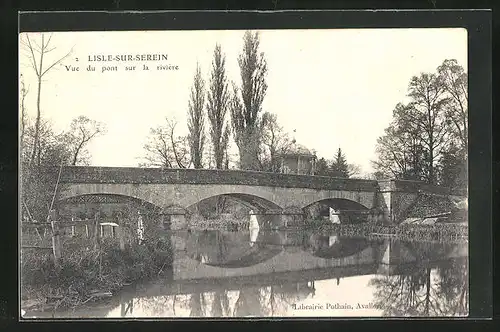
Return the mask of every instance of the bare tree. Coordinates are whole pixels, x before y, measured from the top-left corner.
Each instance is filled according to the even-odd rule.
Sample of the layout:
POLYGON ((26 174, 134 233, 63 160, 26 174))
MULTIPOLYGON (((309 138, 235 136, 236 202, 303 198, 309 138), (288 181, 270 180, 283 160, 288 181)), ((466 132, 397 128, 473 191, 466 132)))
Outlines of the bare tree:
POLYGON ((348 174, 350 178, 358 178, 361 174, 361 168, 359 165, 350 163, 349 165, 348 163, 348 174))
POLYGON ((80 116, 72 120, 69 131, 65 134, 65 138, 68 148, 71 152, 71 165, 75 165, 78 163, 84 163, 88 162, 88 152, 86 151, 86 147, 91 140, 97 136, 105 133, 106 129, 103 123, 90 119, 85 116, 80 116))
POLYGON ((173 168, 171 158, 172 153, 170 145, 170 140, 167 134, 168 130, 164 127, 160 126, 156 128, 151 128, 147 143, 144 146, 146 153, 144 166, 155 166, 169 168, 173 168))
POLYGON ((468 82, 468 76, 463 67, 459 65, 457 61, 453 59, 451 60, 447 59, 437 69, 440 81, 449 97, 450 101, 446 106, 446 116, 452 124, 450 131, 457 137, 463 151, 467 151, 468 145, 468 90, 467 86, 468 82))
POLYGON ((253 33, 248 30, 244 36, 244 43, 243 50, 238 59, 240 70, 242 83, 240 89, 233 85, 233 97, 230 105, 232 124, 234 134, 234 138, 239 150, 240 156, 240 167, 243 169, 259 169, 260 129, 260 120, 259 115, 262 110, 262 105, 267 89, 265 77, 267 73, 267 65, 263 53, 259 51, 259 45, 260 41, 258 32, 253 33))
POLYGON ((25 99, 26 97, 29 92, 29 87, 27 88, 26 89, 22 73, 21 75, 21 79, 20 86, 21 84, 20 99, 21 97, 20 104, 21 113, 20 124, 20 143, 22 150, 24 147, 24 138, 26 129, 26 125, 27 117, 26 112, 25 99))
POLYGON ((227 79, 225 71, 225 57, 222 53, 220 44, 216 44, 214 52, 214 57, 212 63, 212 69, 209 89, 208 94, 207 111, 210 127, 210 135, 215 163, 217 169, 227 168, 224 164, 224 159, 227 154, 229 139, 229 129, 226 120, 226 115, 229 104, 229 95, 227 79))
POLYGON ((445 147, 447 130, 446 119, 444 110, 449 100, 445 95, 446 90, 439 77, 434 74, 423 73, 412 78, 409 85, 409 97, 413 98, 407 113, 403 114, 407 117, 401 119, 407 123, 414 125, 413 129, 418 133, 425 149, 426 170, 427 180, 430 184, 436 181, 435 164, 439 159, 445 147))
POLYGON ((150 134, 147 142, 144 146, 146 153, 145 158, 146 162, 142 165, 170 168, 178 167, 181 168, 187 168, 191 163, 189 152, 189 146, 186 137, 175 135, 175 129, 178 122, 174 119, 170 119, 166 118, 166 125, 150 129, 150 134))
POLYGON ((205 92, 204 81, 201 74, 201 70, 198 63, 197 65, 190 97, 188 116, 188 129, 189 131, 188 138, 192 160, 193 164, 195 168, 202 168, 204 143, 205 139, 204 126, 204 106, 205 92))
POLYGON ((398 103, 393 112, 393 120, 389 126, 385 129, 385 134, 377 139, 377 144, 376 151, 378 156, 377 160, 372 163, 379 176, 388 177, 417 180, 426 180, 426 175, 425 156, 421 133, 419 127, 409 120, 407 113, 413 111, 411 105, 406 105, 398 103))
POLYGON ((35 122, 35 128, 33 149, 29 163, 31 164, 36 158, 37 165, 40 165, 40 155, 37 149, 38 149, 39 134, 41 117, 41 99, 42 83, 44 78, 55 66, 59 64, 71 54, 72 49, 63 56, 52 61, 46 62, 48 54, 57 49, 51 44, 52 34, 50 34, 46 39, 44 32, 40 36, 40 40, 32 39, 29 34, 22 34, 20 41, 21 47, 28 52, 28 56, 31 66, 35 72, 37 79, 37 105, 36 103, 37 114, 35 122))
POLYGON ((292 143, 288 135, 279 124, 276 114, 267 112, 263 113, 261 122, 262 128, 262 146, 263 144, 261 162, 263 170, 274 172, 279 172, 281 167, 280 156, 290 150, 292 143))

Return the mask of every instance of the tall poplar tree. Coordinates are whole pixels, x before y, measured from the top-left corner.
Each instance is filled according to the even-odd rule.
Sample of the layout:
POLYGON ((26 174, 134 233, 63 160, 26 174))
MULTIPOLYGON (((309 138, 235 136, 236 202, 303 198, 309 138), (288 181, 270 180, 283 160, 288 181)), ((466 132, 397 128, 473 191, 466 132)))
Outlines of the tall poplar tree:
POLYGON ((189 129, 188 139, 193 165, 196 168, 202 168, 203 166, 202 162, 204 145, 205 140, 204 125, 205 116, 204 113, 205 89, 205 84, 201 74, 201 70, 199 64, 197 63, 196 71, 189 101, 188 120, 188 131, 189 129))
POLYGON ((238 59, 241 77, 241 87, 232 86, 234 91, 230 106, 232 123, 234 138, 239 150, 240 162, 240 168, 245 169, 260 169, 259 154, 261 137, 260 114, 262 111, 262 105, 267 89, 266 77, 267 71, 267 65, 263 53, 259 51, 260 38, 258 32, 253 32, 247 31, 244 36, 244 43, 243 50, 238 59))
POLYGON ((216 44, 214 51, 214 55, 212 63, 212 68, 207 99, 207 113, 209 121, 209 132, 212 145, 213 160, 215 160, 215 168, 220 169, 225 167, 224 159, 227 154, 229 139, 229 128, 226 119, 226 115, 229 104, 229 93, 225 67, 225 57, 222 52, 220 44, 216 44))

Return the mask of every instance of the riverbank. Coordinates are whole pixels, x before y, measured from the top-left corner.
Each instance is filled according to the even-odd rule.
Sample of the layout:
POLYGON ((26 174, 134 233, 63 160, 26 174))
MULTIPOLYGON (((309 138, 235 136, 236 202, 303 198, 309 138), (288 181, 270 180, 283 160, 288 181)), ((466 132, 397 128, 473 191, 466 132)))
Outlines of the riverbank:
MULTIPOLYGON (((328 233, 334 232, 338 235, 345 236, 359 236, 371 238, 390 237, 394 237, 403 240, 444 241, 448 241, 457 240, 462 241, 468 239, 468 223, 438 223, 430 225, 414 224, 388 225, 367 222, 355 224, 334 224, 321 221, 304 222, 304 227, 278 227, 277 230, 289 231, 304 230, 328 233)), ((188 229, 194 231, 229 231, 248 230, 249 224, 248 220, 229 219, 222 218, 207 220, 200 219, 189 221, 188 229)))
POLYGON ((451 242, 452 241, 468 241, 468 225, 460 223, 443 223, 431 225, 385 225, 369 223, 363 223, 361 224, 343 224, 322 224, 309 228, 319 232, 330 233, 334 232, 338 235, 343 236, 356 236, 365 237, 370 239, 385 238, 389 237, 401 240, 416 241, 451 242))
POLYGON ((65 251, 60 263, 60 267, 56 269, 51 251, 41 251, 30 250, 22 252, 21 267, 21 308, 26 311, 43 311, 77 307, 88 303, 105 299, 110 297, 127 285, 144 280, 155 278, 169 270, 172 260, 172 249, 169 242, 160 240, 154 243, 147 243, 142 245, 134 244, 127 246, 123 251, 119 249, 119 245, 115 239, 104 239, 99 249, 95 249, 88 242, 81 239, 69 239, 65 245, 65 251))

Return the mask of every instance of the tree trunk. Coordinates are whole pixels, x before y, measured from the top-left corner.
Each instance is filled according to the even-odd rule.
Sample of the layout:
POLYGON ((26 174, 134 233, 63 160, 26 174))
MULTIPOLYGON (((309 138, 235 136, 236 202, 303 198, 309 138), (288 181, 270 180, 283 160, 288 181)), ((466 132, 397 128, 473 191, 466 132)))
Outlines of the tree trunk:
MULTIPOLYGON (((37 154, 37 152, 39 156, 39 151, 37 151, 37 150, 39 143, 39 132, 41 116, 41 110, 40 106, 41 102, 41 97, 42 79, 41 75, 38 75, 38 79, 37 100, 37 115, 35 125, 34 141, 33 148, 30 161, 30 164, 35 161, 37 154)), ((42 52, 40 67, 40 74, 43 67, 42 65, 43 63, 43 54, 42 52)))

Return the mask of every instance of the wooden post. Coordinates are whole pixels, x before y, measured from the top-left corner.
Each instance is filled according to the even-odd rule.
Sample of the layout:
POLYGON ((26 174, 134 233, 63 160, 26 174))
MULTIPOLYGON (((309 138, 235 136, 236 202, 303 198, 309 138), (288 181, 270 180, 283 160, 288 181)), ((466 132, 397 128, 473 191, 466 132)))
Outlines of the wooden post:
POLYGON ((124 239, 125 233, 123 227, 124 224, 122 215, 123 214, 119 213, 116 218, 116 222, 118 225, 116 228, 117 235, 119 239, 120 250, 123 251, 125 250, 125 237, 124 239))
POLYGON ((122 229, 121 228, 122 226, 120 225, 116 227, 116 229, 117 235, 119 239, 120 250, 123 251, 125 250, 125 246, 124 233, 122 229))
POLYGON ((60 245, 59 228, 57 224, 56 216, 56 212, 54 209, 50 211, 49 216, 52 228, 52 243, 54 259, 54 263, 56 268, 59 268, 60 266, 61 250, 60 245))
MULTIPOLYGON (((71 229, 71 234, 73 238, 75 235, 75 226, 72 226, 71 229)), ((75 219, 75 218, 73 216, 71 219, 73 223, 75 219)))
MULTIPOLYGON (((88 224, 85 224, 86 237, 89 238, 89 233, 88 224)), ((86 217, 85 220, 88 220, 86 217)))
POLYGON ((100 217, 99 212, 96 212, 95 216, 94 231, 94 249, 98 249, 100 245, 100 229, 99 231, 100 225, 100 217))

